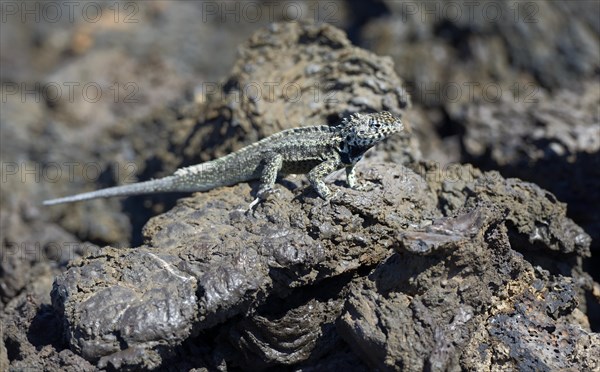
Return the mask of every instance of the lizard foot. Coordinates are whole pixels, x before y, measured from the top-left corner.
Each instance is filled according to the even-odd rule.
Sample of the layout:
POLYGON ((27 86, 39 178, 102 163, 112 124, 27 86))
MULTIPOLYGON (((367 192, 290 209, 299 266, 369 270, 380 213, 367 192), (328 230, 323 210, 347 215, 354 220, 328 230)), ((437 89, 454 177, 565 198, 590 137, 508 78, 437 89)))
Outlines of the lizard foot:
POLYGON ((351 188, 355 190, 362 191, 369 191, 373 190, 376 186, 376 184, 372 182, 368 181, 363 181, 363 182, 353 185, 351 188))
POLYGON ((329 205, 334 201, 338 201, 342 198, 343 194, 343 192, 339 190, 334 190, 336 191, 331 191, 327 193, 328 194, 322 196, 323 201, 323 205, 329 205))
POLYGON ((278 188, 269 188, 267 189, 262 189, 257 192, 257 199, 264 200, 265 200, 271 196, 274 196, 279 197, 281 192, 278 188))
POLYGON ((268 189, 263 189, 258 191, 257 193, 257 197, 249 204, 247 212, 248 211, 250 211, 261 202, 264 201, 270 197, 273 196, 279 197, 280 193, 280 190, 276 188, 270 188, 268 189))

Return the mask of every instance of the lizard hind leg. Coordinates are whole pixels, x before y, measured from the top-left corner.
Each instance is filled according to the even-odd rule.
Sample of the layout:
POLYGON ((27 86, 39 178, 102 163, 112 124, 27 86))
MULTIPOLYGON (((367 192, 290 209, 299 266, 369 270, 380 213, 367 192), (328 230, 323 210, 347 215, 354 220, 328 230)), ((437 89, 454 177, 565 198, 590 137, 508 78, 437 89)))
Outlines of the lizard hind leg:
POLYGON ((269 156, 264 159, 264 164, 261 171, 260 184, 257 194, 257 196, 250 204, 247 211, 251 211, 258 203, 265 199, 267 195, 273 191, 273 187, 277 178, 277 176, 282 167, 283 159, 282 155, 276 154, 271 155, 273 156, 269 156))
POLYGON ((283 161, 283 156, 279 154, 272 154, 264 159, 264 164, 262 168, 260 180, 260 185, 257 194, 258 199, 264 199, 268 193, 272 192, 274 186, 278 175, 282 167, 283 161))

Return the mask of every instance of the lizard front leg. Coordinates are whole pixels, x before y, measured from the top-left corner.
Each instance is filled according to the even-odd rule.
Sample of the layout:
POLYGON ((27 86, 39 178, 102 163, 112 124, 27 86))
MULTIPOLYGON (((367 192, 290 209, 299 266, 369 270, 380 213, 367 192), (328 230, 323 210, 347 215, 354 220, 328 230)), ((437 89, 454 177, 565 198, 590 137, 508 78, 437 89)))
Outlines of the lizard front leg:
POLYGON ((351 164, 351 165, 346 166, 346 178, 348 186, 353 189, 357 187, 357 181, 355 169, 355 164, 351 164))
POLYGON ((307 175, 308 179, 312 186, 321 198, 327 200, 331 198, 333 194, 329 188, 325 185, 324 178, 330 174, 334 171, 341 168, 342 164, 338 156, 333 158, 326 160, 313 168, 307 175))
POLYGON ((374 185, 370 182, 366 182, 358 183, 355 169, 356 163, 354 164, 346 166, 346 178, 348 186, 353 189, 361 191, 367 191, 372 189, 374 185))

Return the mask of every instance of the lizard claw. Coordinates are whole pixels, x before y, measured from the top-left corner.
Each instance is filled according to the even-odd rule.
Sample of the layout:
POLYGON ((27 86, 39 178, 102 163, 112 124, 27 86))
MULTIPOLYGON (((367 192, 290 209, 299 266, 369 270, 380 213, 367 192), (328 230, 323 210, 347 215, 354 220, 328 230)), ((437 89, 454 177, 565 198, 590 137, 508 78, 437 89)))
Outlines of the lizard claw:
POLYGON ((268 189, 263 189, 258 191, 257 193, 257 197, 249 204, 247 212, 251 211, 251 210, 261 202, 264 201, 271 196, 276 195, 274 196, 279 196, 281 192, 280 191, 279 189, 275 188, 270 188, 268 189))
POLYGON ((251 211, 261 200, 261 198, 259 197, 257 197, 250 203, 247 210, 245 211, 247 212, 251 211))

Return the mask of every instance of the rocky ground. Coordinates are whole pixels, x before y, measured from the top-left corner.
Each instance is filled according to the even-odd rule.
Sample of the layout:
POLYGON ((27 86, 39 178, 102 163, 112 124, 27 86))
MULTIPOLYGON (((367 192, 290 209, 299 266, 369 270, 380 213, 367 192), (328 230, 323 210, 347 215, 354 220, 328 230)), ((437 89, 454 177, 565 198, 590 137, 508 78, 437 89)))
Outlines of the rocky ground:
POLYGON ((51 23, 52 9, 35 2, 40 20, 28 20, 17 3, 3 3, 2 72, 0 231, 2 239, 0 275, 0 370, 96 370, 100 369, 219 370, 293 369, 402 370, 600 370, 600 286, 598 282, 600 159, 600 27, 598 2, 484 2, 474 9, 470 2, 383 2, 320 2, 261 3, 262 17, 241 5, 229 13, 217 2, 94 3, 103 10, 96 20, 76 7, 74 22, 65 15, 51 23), (246 211, 258 184, 252 183, 195 194, 144 196, 42 208, 43 199, 166 175, 179 167, 215 158, 283 129, 320 123, 334 124, 349 113, 387 110, 402 118, 410 129, 374 149, 360 164, 359 176, 376 184, 371 192, 350 191, 339 174, 329 180, 344 196, 328 204, 317 197, 302 175, 281 180, 278 191, 252 212, 246 211))

